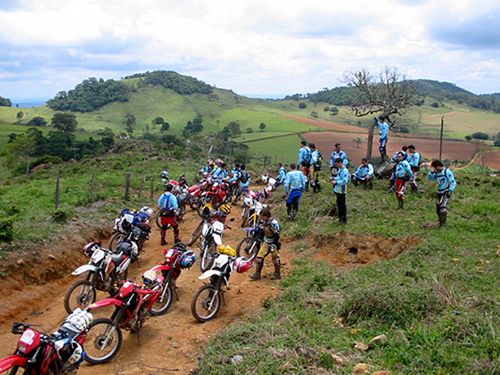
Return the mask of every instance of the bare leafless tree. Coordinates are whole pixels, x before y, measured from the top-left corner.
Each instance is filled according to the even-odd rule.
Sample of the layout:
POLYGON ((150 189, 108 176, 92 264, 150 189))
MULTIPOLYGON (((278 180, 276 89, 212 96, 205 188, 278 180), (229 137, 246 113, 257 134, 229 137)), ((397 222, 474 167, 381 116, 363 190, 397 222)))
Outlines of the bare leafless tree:
MULTIPOLYGON (((357 117, 361 117, 375 114, 386 118, 392 128, 394 121, 390 116, 402 116, 408 108, 412 106, 415 101, 416 90, 413 86, 407 79, 405 75, 400 73, 396 68, 385 67, 379 74, 373 75, 365 69, 359 71, 346 73, 344 76, 344 81, 348 86, 356 88, 355 95, 352 106, 352 110, 357 117)), ((369 127, 367 146, 367 158, 371 159, 372 153, 374 129, 376 122, 375 120, 369 127)))

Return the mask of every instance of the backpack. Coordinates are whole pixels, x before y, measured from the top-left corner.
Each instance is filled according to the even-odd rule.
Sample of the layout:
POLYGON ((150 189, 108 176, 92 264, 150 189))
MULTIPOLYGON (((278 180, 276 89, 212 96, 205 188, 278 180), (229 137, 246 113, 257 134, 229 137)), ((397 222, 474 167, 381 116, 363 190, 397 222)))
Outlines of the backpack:
POLYGON ((250 177, 247 171, 246 170, 242 170, 240 174, 240 176, 239 180, 243 183, 249 182, 248 181, 250 177))
POLYGON ((310 164, 311 160, 311 154, 312 154, 310 149, 306 147, 306 151, 307 151, 304 157, 304 162, 310 164))

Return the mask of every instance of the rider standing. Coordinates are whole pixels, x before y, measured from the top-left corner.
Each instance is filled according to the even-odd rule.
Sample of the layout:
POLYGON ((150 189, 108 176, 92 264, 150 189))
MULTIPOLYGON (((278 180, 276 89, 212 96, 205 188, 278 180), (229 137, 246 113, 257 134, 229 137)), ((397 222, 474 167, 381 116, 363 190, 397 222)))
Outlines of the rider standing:
POLYGON ((290 166, 290 170, 287 174, 285 180, 284 189, 286 194, 286 202, 288 218, 292 220, 294 219, 296 214, 298 211, 299 203, 303 192, 306 187, 306 178, 302 172, 297 170, 296 164, 292 163, 290 166))
POLYGON ((439 227, 442 227, 446 225, 447 214, 449 210, 448 205, 452 194, 456 188, 456 183, 453 172, 450 169, 446 168, 440 160, 434 160, 431 164, 431 171, 427 177, 428 180, 437 182, 436 209, 439 221, 439 227))
POLYGON ((398 160, 395 169, 395 192, 398 202, 398 208, 403 210, 404 201, 404 197, 406 182, 413 178, 413 173, 411 169, 410 165, 406 159, 405 160, 406 156, 403 152, 399 152, 397 156, 398 160))
POLYGON ((379 117, 375 117, 376 122, 376 126, 380 127, 379 128, 379 151, 381 156, 381 160, 382 162, 386 161, 387 156, 387 152, 386 148, 388 140, 389 132, 390 127, 385 116, 381 116, 379 117))
POLYGON ((277 219, 273 218, 269 208, 264 208, 260 215, 260 220, 259 224, 262 228, 264 232, 263 242, 256 259, 256 272, 249 277, 253 280, 257 280, 261 278, 261 274, 264 264, 265 257, 271 254, 274 267, 274 272, 270 277, 272 280, 281 279, 281 273, 280 250, 281 246, 280 239, 280 225, 277 219))
POLYGON ((331 153, 330 166, 332 174, 334 177, 337 175, 338 171, 336 167, 336 160, 341 157, 343 164, 343 166, 347 168, 349 162, 347 152, 343 151, 340 143, 336 143, 334 151, 331 153))
POLYGON ((321 166, 322 157, 320 152, 316 147, 314 143, 309 143, 309 147, 311 151, 311 159, 312 179, 311 177, 312 182, 311 183, 313 187, 313 192, 320 192, 321 188, 319 178, 319 172, 321 171, 322 165, 321 166))
POLYGON ((309 147, 307 146, 307 142, 305 141, 301 141, 301 147, 299 151, 297 166, 302 169, 302 171, 306 179, 305 191, 308 191, 309 183, 309 179, 311 159, 311 151, 309 147))
POLYGON ((337 206, 339 217, 339 222, 342 224, 347 224, 347 209, 346 204, 347 186, 350 181, 350 175, 348 170, 343 164, 343 159, 339 157, 335 162, 335 167, 338 171, 337 176, 331 179, 333 186, 334 184, 333 191, 336 196, 337 206))
POLYGON ((179 207, 177 197, 172 193, 173 185, 169 183, 165 187, 165 192, 160 197, 158 201, 158 206, 160 210, 161 232, 161 245, 163 246, 167 244, 165 237, 166 237, 166 231, 169 226, 173 227, 174 237, 174 243, 180 242, 178 225, 177 218, 177 211, 179 207))
POLYGON ((416 181, 417 177, 417 173, 419 172, 420 168, 421 161, 421 157, 420 153, 416 151, 416 149, 414 145, 409 145, 407 149, 408 153, 407 154, 407 160, 409 163, 414 176, 410 181, 410 185, 413 191, 418 191, 418 186, 416 181))

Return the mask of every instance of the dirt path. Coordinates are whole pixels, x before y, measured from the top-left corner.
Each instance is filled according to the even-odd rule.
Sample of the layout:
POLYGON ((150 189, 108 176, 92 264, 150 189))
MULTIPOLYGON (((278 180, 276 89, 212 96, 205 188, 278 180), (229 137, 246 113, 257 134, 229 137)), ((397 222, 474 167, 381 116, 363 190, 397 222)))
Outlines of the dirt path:
MULTIPOLYGON (((175 301, 167 314, 163 316, 149 319, 139 335, 124 332, 124 344, 118 356, 109 364, 98 366, 83 365, 78 374, 143 374, 147 373, 162 374, 186 374, 197 367, 198 359, 203 350, 208 339, 229 324, 253 313, 259 309, 263 300, 278 293, 278 282, 264 278, 258 282, 252 282, 248 279, 249 274, 234 274, 231 280, 231 288, 225 296, 226 303, 215 320, 204 324, 197 323, 191 314, 190 305, 194 293, 203 283, 196 278, 200 275, 198 263, 191 270, 183 271, 177 282, 179 301, 175 301)), ((73 279, 69 276, 38 286, 20 286, 14 290, 8 298, 3 298, 0 310, 0 358, 12 354, 18 338, 9 332, 12 321, 28 321, 33 324, 40 324, 47 332, 56 329, 66 315, 63 305, 63 295, 73 279), (20 310, 21 305, 14 303, 17 298, 24 301, 24 309, 20 310)), ((161 261, 163 247, 159 246, 159 230, 154 228, 151 238, 145 246, 145 252, 140 261, 132 266, 130 276, 138 278, 145 270, 161 261)), ((239 227, 240 208, 234 208, 232 215, 237 218, 232 230, 225 230, 225 243, 235 246, 243 236, 243 232, 239 227)), ((181 227, 182 238, 186 241, 200 220, 194 212, 190 212, 181 227)), ((291 252, 285 248, 283 252, 284 256, 284 273, 288 267, 288 258, 291 252)), ((266 264, 264 274, 271 272, 271 266, 266 264)), ((80 257, 82 265, 86 260, 79 255, 73 255, 80 257)), ((171 231, 166 239, 172 241, 171 231)), ((67 275, 73 270, 68 267, 67 275)))

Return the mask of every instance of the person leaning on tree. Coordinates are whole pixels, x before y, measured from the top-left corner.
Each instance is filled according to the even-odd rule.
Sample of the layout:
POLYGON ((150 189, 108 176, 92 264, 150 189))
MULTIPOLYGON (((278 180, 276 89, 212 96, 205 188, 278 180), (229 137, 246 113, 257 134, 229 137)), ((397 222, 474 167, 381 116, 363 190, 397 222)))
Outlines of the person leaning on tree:
POLYGON ((454 175, 452 171, 444 166, 444 164, 439 160, 435 160, 431 162, 431 170, 427 177, 428 180, 437 182, 436 205, 436 212, 438 216, 439 223, 439 227, 442 227, 446 225, 447 213, 450 211, 448 206, 452 195, 456 189, 456 183, 454 175))
POLYGON ((376 126, 380 127, 379 128, 379 150, 381 158, 381 161, 384 162, 387 160, 387 149, 386 149, 388 141, 389 131, 389 125, 385 116, 380 116, 375 118, 376 122, 376 126))
POLYGON ((336 200, 339 217, 339 222, 342 224, 347 224, 347 209, 346 204, 347 186, 350 180, 350 175, 348 170, 343 164, 343 159, 338 157, 335 161, 335 166, 337 170, 337 176, 330 179, 333 185, 333 191, 336 196, 336 200))

